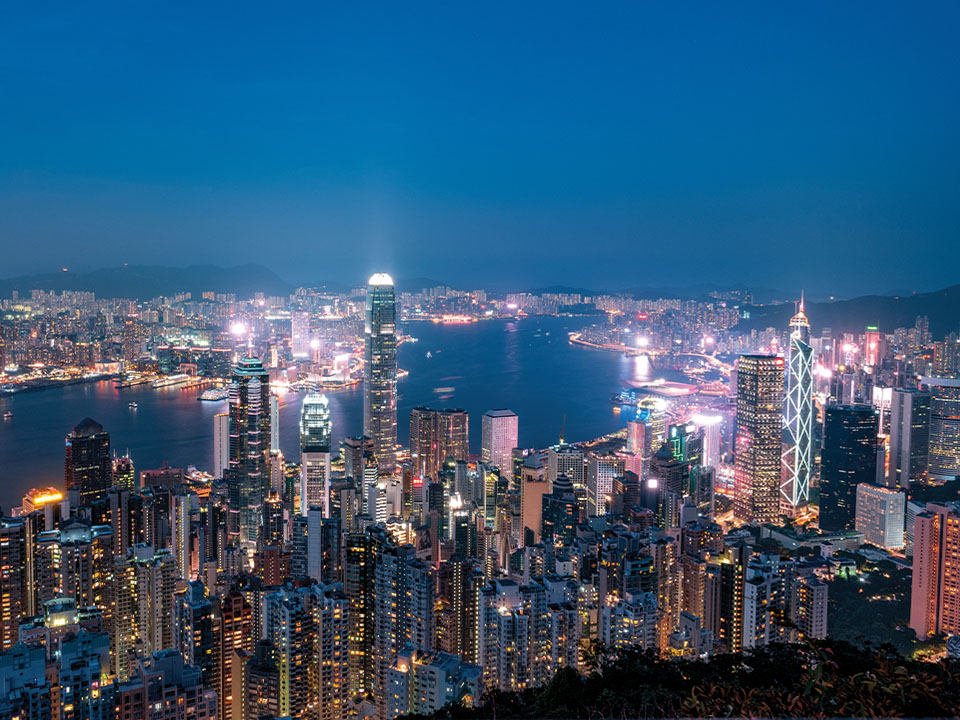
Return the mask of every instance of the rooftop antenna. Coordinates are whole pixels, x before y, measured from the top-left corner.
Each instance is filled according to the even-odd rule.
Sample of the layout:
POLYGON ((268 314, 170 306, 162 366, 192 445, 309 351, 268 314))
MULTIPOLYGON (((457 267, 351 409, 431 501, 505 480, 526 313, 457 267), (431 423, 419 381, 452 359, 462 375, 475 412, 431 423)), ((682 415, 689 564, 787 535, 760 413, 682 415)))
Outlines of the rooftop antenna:
POLYGON ((559 436, 559 444, 564 445, 564 434, 566 418, 566 412, 564 412, 560 431, 559 436))

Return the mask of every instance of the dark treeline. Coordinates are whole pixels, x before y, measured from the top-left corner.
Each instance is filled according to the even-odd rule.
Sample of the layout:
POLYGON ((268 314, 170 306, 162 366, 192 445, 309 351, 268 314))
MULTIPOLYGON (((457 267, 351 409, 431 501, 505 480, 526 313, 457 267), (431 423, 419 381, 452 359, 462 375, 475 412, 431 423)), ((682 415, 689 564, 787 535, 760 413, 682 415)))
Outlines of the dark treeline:
POLYGON ((583 677, 573 670, 561 670, 548 685, 518 693, 497 692, 487 695, 478 707, 451 706, 429 717, 433 720, 499 720, 545 718, 561 719, 721 717, 831 718, 836 717, 955 717, 960 711, 960 660, 922 661, 904 659, 892 647, 862 648, 840 641, 827 640, 805 645, 774 645, 741 653, 719 655, 707 661, 662 658, 651 652, 633 651, 613 660, 599 661, 593 671, 583 677))

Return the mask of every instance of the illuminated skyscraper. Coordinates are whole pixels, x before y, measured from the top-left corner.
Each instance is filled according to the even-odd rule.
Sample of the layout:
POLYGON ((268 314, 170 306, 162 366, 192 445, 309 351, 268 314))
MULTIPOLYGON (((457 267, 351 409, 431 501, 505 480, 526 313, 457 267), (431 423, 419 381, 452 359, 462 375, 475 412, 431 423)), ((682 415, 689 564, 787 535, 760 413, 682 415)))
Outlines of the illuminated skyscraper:
POLYGON ((75 489, 79 493, 79 504, 87 506, 105 497, 107 490, 113 485, 112 472, 112 459, 110 455, 110 437, 101 425, 90 418, 85 418, 70 432, 65 441, 65 486, 68 491, 75 489))
POLYGON ((781 478, 781 466, 783 421, 784 360, 778 357, 758 355, 746 355, 738 357, 735 457, 735 495, 734 510, 737 518, 747 523, 758 524, 774 522, 779 518, 779 490, 781 478))
POLYGON ((856 486, 855 530, 864 534, 864 542, 889 550, 898 550, 904 548, 904 522, 906 498, 904 493, 893 489, 865 483, 856 486))
POLYGON ((260 523, 260 509, 269 488, 269 476, 268 463, 270 432, 270 398, 269 376, 259 359, 246 358, 240 360, 229 387, 230 429, 230 465, 229 470, 230 504, 239 512, 239 530, 241 542, 255 547, 260 523))
POLYGON ((223 478, 225 471, 229 469, 230 465, 230 413, 219 413, 214 416, 214 459, 213 474, 215 479, 219 480, 223 478))
POLYGON ((449 457, 456 461, 467 461, 469 453, 469 417, 467 412, 461 408, 451 409, 447 408, 437 412, 437 456, 438 466, 442 466, 449 457))
POLYGON ((396 301, 392 277, 384 273, 377 273, 370 278, 367 292, 365 319, 364 434, 372 438, 380 474, 392 474, 395 468, 395 455, 397 439, 397 369, 396 346, 396 301))
POLYGON ((819 525, 822 530, 834 531, 853 528, 855 520, 855 507, 857 487, 860 483, 873 483, 876 477, 876 453, 878 433, 878 413, 871 405, 831 405, 826 409, 824 425, 824 442, 821 454, 820 501, 819 525))
POLYGON ((415 477, 436 479, 438 467, 437 456, 438 447, 437 428, 437 412, 425 407, 415 407, 410 414, 410 457, 413 468, 413 473, 415 477))
POLYGON ((809 323, 804 313, 804 306, 802 298, 798 310, 790 322, 790 340, 784 404, 784 449, 782 457, 783 471, 780 489, 781 499, 788 514, 794 515, 798 507, 808 502, 810 481, 812 469, 813 393, 813 350, 809 343, 809 323))
POLYGON ((922 638, 935 634, 960 635, 960 513, 955 506, 928 503, 926 510, 916 516, 914 528, 914 548, 912 577, 910 627, 922 638))
POLYGON ((482 462, 492 465, 500 469, 505 474, 512 473, 512 454, 513 448, 518 447, 518 418, 515 413, 507 409, 493 409, 484 413, 482 417, 482 435, 481 458, 482 462))
POLYGON ((929 461, 928 472, 930 477, 940 480, 952 480, 960 474, 960 378, 948 378, 922 377, 921 386, 932 394, 930 417, 929 450, 929 461))
POLYGON ((889 487, 909 489, 912 483, 925 482, 928 474, 931 394, 914 389, 906 389, 896 388, 891 395, 889 464, 887 470, 887 483, 889 487))
POLYGON ((301 464, 300 503, 300 513, 305 516, 311 506, 321 506, 325 517, 329 517, 329 486, 331 470, 331 440, 332 426, 328 401, 325 395, 310 392, 304 399, 301 410, 300 429, 301 464))

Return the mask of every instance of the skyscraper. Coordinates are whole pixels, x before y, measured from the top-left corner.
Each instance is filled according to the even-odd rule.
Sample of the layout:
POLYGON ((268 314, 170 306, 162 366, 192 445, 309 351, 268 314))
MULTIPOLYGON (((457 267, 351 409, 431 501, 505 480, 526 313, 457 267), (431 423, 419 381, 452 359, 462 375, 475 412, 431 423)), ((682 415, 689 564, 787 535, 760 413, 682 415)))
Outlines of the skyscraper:
POLYGON ((370 277, 366 300, 365 326, 364 411, 364 435, 372 438, 380 474, 393 474, 395 467, 395 451, 397 439, 397 407, 396 310, 396 302, 392 277, 384 273, 377 273, 370 277))
POLYGON ((922 377, 921 386, 932 394, 930 414, 929 457, 928 472, 930 477, 940 480, 951 480, 960 475, 960 378, 944 378, 922 377))
POLYGON ((889 550, 898 550, 904 548, 904 521, 906 497, 904 493, 893 489, 864 483, 857 486, 856 494, 855 529, 864 534, 864 542, 889 550))
POLYGON ((437 456, 438 466, 442 466, 449 457, 456 461, 467 461, 469 453, 469 417, 467 412, 460 408, 438 410, 437 417, 437 456))
POLYGON ((310 316, 308 312, 300 311, 295 311, 291 313, 291 350, 294 358, 308 358, 310 355, 310 316))
POLYGON ((783 421, 784 360, 778 357, 759 355, 746 355, 738 357, 735 457, 735 496, 734 509, 736 517, 745 522, 755 524, 774 522, 779 518, 779 507, 783 421))
POLYGON ((914 528, 914 547, 911 598, 910 626, 921 639, 934 634, 960 635, 960 511, 954 506, 929 503, 925 511, 916 516, 914 528))
POLYGON ((65 442, 65 486, 68 491, 74 489, 78 492, 80 505, 88 506, 106 497, 106 493, 112 484, 112 460, 110 454, 110 437, 101 425, 88 417, 81 421, 67 436, 65 442))
POLYGON ((258 536, 260 508, 269 488, 269 474, 268 463, 270 432, 270 396, 269 375, 259 360, 254 358, 240 359, 229 387, 230 441, 230 504, 238 511, 240 541, 254 547, 258 536))
POLYGON ((214 461, 213 474, 215 479, 219 480, 223 478, 225 471, 229 469, 230 465, 230 413, 219 413, 214 416, 214 432, 213 436, 214 450, 214 461))
POLYGON ((329 517, 329 487, 331 471, 331 442, 332 426, 328 401, 324 394, 311 393, 305 396, 301 409, 300 432, 301 466, 300 501, 300 513, 305 516, 311 506, 321 506, 324 517, 329 517))
POLYGON ((891 396, 889 465, 887 471, 887 483, 889 487, 909 489, 912 483, 925 482, 927 478, 929 446, 931 394, 914 389, 904 389, 898 388, 893 390, 891 396))
POLYGON ((437 412, 425 407, 415 407, 410 414, 410 458, 413 465, 413 473, 415 477, 436 479, 438 467, 437 457, 438 453, 437 420, 437 412))
POLYGON ((484 413, 482 417, 482 435, 481 460, 500 469, 503 473, 508 474, 512 472, 512 449, 518 446, 518 416, 509 409, 493 409, 484 413))
POLYGON ((878 413, 871 405, 831 405, 826 409, 824 427, 824 440, 821 454, 820 509, 819 525, 822 530, 833 531, 853 528, 855 520, 855 507, 857 487, 860 483, 872 483, 876 477, 876 454, 878 431, 878 413))
POLYGON ((804 313, 804 304, 801 298, 798 310, 790 322, 790 338, 784 407, 784 431, 783 472, 780 489, 781 499, 788 513, 794 515, 798 507, 808 502, 812 463, 813 399, 813 350, 809 343, 809 323, 804 313))

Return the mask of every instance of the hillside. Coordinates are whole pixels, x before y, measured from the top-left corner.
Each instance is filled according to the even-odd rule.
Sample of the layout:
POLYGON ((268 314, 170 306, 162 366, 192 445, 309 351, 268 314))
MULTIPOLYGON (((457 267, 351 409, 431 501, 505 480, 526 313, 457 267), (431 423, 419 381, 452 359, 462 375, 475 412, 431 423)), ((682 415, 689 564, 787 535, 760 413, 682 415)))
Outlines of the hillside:
MULTIPOLYGON (((864 296, 851 299, 826 303, 807 303, 806 312, 814 334, 819 334, 824 327, 830 327, 835 335, 843 332, 862 333, 867 326, 877 326, 881 331, 889 333, 899 327, 912 327, 917 316, 926 315, 929 319, 930 330, 934 337, 939 339, 948 333, 960 329, 960 284, 933 292, 913 294, 909 296, 864 296)), ((773 306, 762 306, 751 308, 751 318, 740 322, 738 328, 747 330, 774 327, 786 328, 790 318, 796 312, 792 303, 773 306)))

